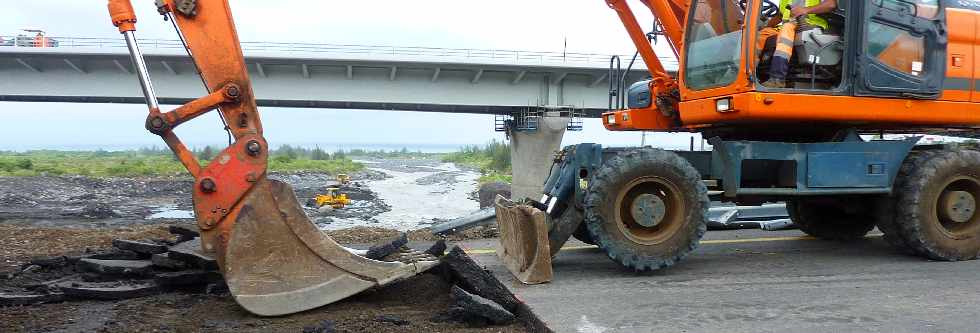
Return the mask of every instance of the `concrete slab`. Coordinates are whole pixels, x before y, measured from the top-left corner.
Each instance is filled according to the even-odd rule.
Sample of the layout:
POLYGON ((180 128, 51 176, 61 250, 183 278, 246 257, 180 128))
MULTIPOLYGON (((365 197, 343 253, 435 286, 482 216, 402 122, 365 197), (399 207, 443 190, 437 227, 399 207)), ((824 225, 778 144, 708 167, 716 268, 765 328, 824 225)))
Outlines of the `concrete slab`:
POLYGON ((853 243, 821 241, 806 237, 799 231, 770 232, 758 230, 709 232, 700 249, 675 267, 650 274, 638 274, 624 269, 607 258, 601 250, 578 243, 560 253, 554 262, 555 279, 551 284, 524 286, 514 279, 483 240, 467 246, 472 258, 489 269, 550 328, 558 332, 620 332, 683 331, 687 332, 852 331, 918 332, 925 331, 973 331, 980 326, 980 305, 975 301, 980 289, 976 278, 980 261, 958 262, 934 262, 896 253, 879 236, 853 243))

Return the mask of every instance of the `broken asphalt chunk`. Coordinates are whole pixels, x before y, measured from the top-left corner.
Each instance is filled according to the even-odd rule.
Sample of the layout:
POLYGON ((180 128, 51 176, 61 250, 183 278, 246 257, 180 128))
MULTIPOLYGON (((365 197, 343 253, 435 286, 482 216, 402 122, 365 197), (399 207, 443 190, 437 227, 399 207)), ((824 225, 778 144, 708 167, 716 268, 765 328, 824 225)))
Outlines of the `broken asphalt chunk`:
POLYGON ((220 281, 224 278, 219 273, 214 271, 194 270, 190 270, 188 271, 170 272, 157 274, 154 279, 157 284, 162 287, 170 287, 203 286, 220 281))
POLYGON ((146 255, 158 254, 167 252, 168 248, 167 246, 153 243, 148 241, 138 241, 118 239, 114 239, 112 242, 113 247, 122 250, 127 250, 146 255))
POLYGON ((402 232, 399 237, 389 242, 372 246, 368 250, 366 256, 367 258, 375 260, 380 260, 392 254, 399 252, 401 248, 408 243, 407 234, 402 232))
POLYGON ((182 270, 187 268, 187 264, 182 261, 169 258, 169 253, 163 253, 159 254, 154 254, 151 258, 152 265, 162 268, 176 270, 182 270))
POLYGON ((200 236, 199 232, 190 228, 181 226, 172 225, 167 228, 169 232, 174 235, 180 236, 189 240, 196 238, 200 236))
MULTIPOLYGON (((491 323, 499 325, 513 322, 516 318, 514 314, 495 302, 485 298, 470 293, 457 286, 453 286, 451 292, 451 296, 456 305, 466 317, 478 317, 483 318, 491 323)), ((462 318, 466 320, 469 318, 462 318)))
POLYGON ((485 270, 475 262, 458 246, 454 246, 452 250, 445 256, 441 258, 442 264, 450 274, 453 280, 461 287, 468 292, 491 300, 503 306, 504 308, 513 313, 517 311, 521 303, 506 287, 490 273, 485 270))
POLYGON ((217 262, 214 258, 202 252, 200 238, 195 238, 195 239, 176 245, 170 248, 168 254, 168 258, 175 260, 182 261, 190 266, 208 270, 218 270, 217 262))
POLYGON ((139 260, 145 257, 133 251, 113 249, 108 251, 98 252, 93 254, 89 254, 82 257, 83 258, 103 260, 139 260))
POLYGON ((152 262, 144 260, 104 260, 84 258, 77 263, 78 268, 83 271, 109 275, 136 276, 145 276, 152 273, 152 262))
POLYGON ((141 282, 130 284, 124 284, 118 283, 78 283, 64 284, 58 286, 67 297, 77 299, 114 300, 128 299, 149 296, 158 293, 160 289, 155 283, 149 282, 141 282))
POLYGON ((39 294, 20 294, 0 293, 0 306, 5 306, 28 305, 46 303, 52 303, 64 301, 65 295, 61 293, 39 294))
POLYGON ((428 249, 424 252, 436 257, 442 257, 447 249, 446 241, 440 239, 428 249))

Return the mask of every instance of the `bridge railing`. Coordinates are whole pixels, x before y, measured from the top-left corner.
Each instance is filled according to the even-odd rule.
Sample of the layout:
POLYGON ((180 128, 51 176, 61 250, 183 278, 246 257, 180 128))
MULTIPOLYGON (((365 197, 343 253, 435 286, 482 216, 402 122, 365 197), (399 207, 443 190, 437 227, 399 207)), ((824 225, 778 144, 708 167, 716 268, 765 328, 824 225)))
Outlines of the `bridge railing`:
MULTIPOLYGON (((388 57, 420 57, 509 62, 520 64, 536 63, 541 64, 566 64, 607 66, 610 60, 611 54, 602 54, 563 52, 529 51, 519 50, 420 47, 408 46, 381 46, 346 44, 279 42, 241 42, 243 50, 248 51, 304 52, 343 55, 352 55, 388 57)), ((48 47, 69 48, 126 48, 125 42, 120 38, 54 37, 46 37, 49 41, 44 44, 48 47)), ((10 36, 0 35, 0 47, 38 47, 33 36, 10 36)), ((140 39, 140 46, 145 49, 183 49, 180 40, 155 39, 140 39)), ((677 61, 672 57, 665 57, 661 59, 666 67, 677 67, 677 61)), ((628 60, 633 55, 621 56, 628 60)), ((640 62, 637 67, 643 67, 640 62)))

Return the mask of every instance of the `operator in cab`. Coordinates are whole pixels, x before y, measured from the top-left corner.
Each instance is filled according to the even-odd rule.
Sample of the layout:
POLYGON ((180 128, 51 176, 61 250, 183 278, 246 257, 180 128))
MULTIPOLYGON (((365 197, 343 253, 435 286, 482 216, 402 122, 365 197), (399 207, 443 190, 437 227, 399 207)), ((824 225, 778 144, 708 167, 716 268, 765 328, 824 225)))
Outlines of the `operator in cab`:
POLYGON ((762 84, 770 88, 786 88, 786 80, 789 70, 789 62, 793 54, 794 42, 799 33, 814 29, 826 30, 830 28, 827 20, 818 15, 833 12, 837 7, 837 0, 780 0, 779 7, 782 14, 776 17, 779 23, 777 29, 778 33, 771 35, 766 43, 775 43, 775 49, 772 57, 769 74, 769 80, 762 84))

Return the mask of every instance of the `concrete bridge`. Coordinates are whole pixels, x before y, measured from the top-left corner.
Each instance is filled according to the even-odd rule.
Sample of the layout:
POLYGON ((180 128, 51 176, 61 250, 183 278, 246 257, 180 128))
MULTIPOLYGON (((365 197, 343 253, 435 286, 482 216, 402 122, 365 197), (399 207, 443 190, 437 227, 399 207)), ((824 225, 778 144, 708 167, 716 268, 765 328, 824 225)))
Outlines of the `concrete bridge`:
MULTIPOLYGON (((501 50, 492 50, 291 43, 259 43, 243 42, 243 47, 260 106, 474 113, 505 115, 532 106, 571 106, 593 117, 606 110, 608 105, 608 66, 611 55, 501 50)), ((11 37, 2 37, 9 42, 0 48, 0 101, 96 103, 144 103, 124 42, 120 39, 54 37, 57 46, 44 48, 18 46, 11 37)), ((141 40, 141 46, 149 63, 157 93, 164 104, 180 104, 205 94, 193 64, 178 40, 141 40)), ((640 62, 629 74, 628 80, 638 80, 648 75, 640 62)), ((670 58, 667 65, 676 67, 676 62, 670 58)), ((631 56, 623 56, 625 67, 631 56)))

